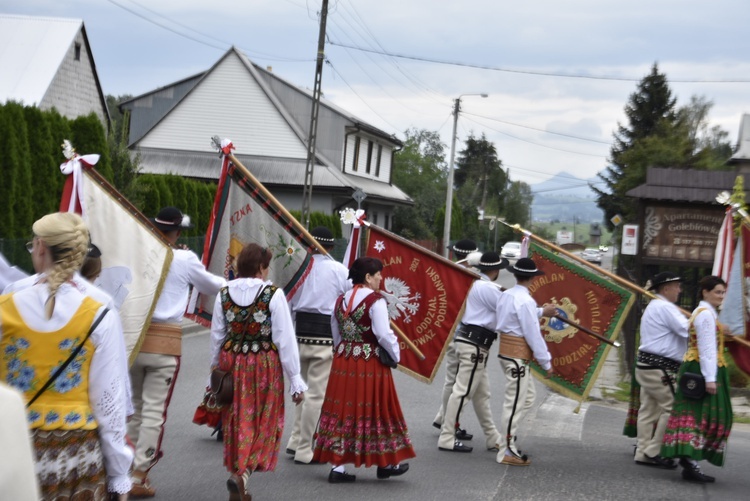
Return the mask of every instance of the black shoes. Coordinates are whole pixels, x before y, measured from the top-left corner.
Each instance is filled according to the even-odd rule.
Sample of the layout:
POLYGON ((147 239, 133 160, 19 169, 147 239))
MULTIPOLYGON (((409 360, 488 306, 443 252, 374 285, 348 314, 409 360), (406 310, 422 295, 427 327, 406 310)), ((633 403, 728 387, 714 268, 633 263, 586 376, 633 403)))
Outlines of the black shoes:
POLYGON ((459 427, 456 427, 456 430, 455 437, 460 440, 464 440, 468 441, 473 439, 473 435, 469 433, 465 430, 459 427))
POLYGON ((393 468, 385 468, 377 467, 377 479, 387 479, 393 476, 399 476, 405 474, 409 469, 409 463, 402 463, 393 468))
MULTIPOLYGON (((332 469, 329 474, 328 481, 330 483, 353 483, 356 479, 356 475, 345 473, 347 472, 338 472, 332 469)), ((380 470, 380 468, 377 469, 380 470)))
POLYGON ((467 453, 472 452, 473 448, 465 445, 458 440, 455 440, 453 448, 437 447, 442 451, 447 451, 467 453))
POLYGON ((654 457, 651 457, 644 455, 646 459, 642 461, 636 460, 635 463, 641 465, 654 467, 664 469, 673 469, 677 468, 678 464, 674 459, 668 458, 664 458, 658 455, 654 457))
MULTIPOLYGON (((469 433, 465 430, 457 426, 455 434, 456 439, 469 441, 473 439, 473 435, 469 433)), ((432 426, 439 430, 442 428, 442 424, 433 421, 432 426)))
POLYGON ((287 456, 288 455, 294 456, 296 453, 296 451, 290 448, 287 448, 285 452, 286 452, 287 456))
POLYGON ((682 473, 682 477, 684 480, 696 483, 711 483, 715 482, 715 477, 704 474, 697 463, 686 458, 680 458, 679 465, 683 467, 682 473))

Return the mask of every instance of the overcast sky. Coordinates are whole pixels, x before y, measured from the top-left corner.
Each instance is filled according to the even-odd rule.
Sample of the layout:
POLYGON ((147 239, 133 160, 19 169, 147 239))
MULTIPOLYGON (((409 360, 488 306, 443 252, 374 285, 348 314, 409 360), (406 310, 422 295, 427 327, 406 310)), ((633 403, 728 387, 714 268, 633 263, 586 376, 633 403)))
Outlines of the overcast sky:
MULTIPOLYGON (((750 111, 750 39, 747 22, 750 15, 748 0, 636 0, 615 2, 606 0, 530 0, 521 3, 498 0, 330 0, 326 57, 332 63, 323 68, 324 97, 372 124, 403 139, 403 130, 413 127, 440 131, 449 155, 453 100, 461 94, 488 93, 490 97, 464 96, 458 123, 458 150, 470 132, 487 134, 513 179, 536 184, 562 171, 587 179, 604 168, 614 128, 624 120, 623 109, 630 94, 655 61, 666 74, 679 105, 687 103, 692 95, 702 95, 715 102, 709 120, 725 129, 735 145, 742 114, 750 111), (406 59, 350 49, 337 43, 416 58, 406 59), (615 78, 611 79, 544 76, 537 73, 615 78), (458 66, 421 60, 462 63, 458 66), (579 136, 584 140, 548 132, 579 136)), ((321 0, 34 0, 0 0, 0 12, 83 19, 105 94, 140 94, 210 68, 232 44, 240 48, 254 61, 301 87, 313 87, 321 0)))

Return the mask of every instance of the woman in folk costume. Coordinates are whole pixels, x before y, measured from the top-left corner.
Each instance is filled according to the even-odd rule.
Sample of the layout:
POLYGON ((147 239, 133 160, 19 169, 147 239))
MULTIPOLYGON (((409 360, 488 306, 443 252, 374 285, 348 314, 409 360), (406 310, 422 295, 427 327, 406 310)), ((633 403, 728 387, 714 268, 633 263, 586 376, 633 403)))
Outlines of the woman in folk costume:
POLYGON ((704 474, 696 462, 704 459, 717 466, 722 466, 725 460, 727 441, 732 427, 733 417, 729 391, 729 381, 724 354, 724 334, 717 318, 717 309, 723 301, 727 284, 718 276, 705 276, 699 283, 702 300, 691 316, 689 328, 688 348, 679 371, 678 380, 685 373, 702 374, 705 380, 705 395, 699 399, 687 398, 680 387, 676 390, 674 403, 664 436, 661 452, 662 457, 679 457, 683 479, 699 483, 710 483, 715 481, 714 477, 704 474))
POLYGON ((211 329, 211 367, 232 372, 233 390, 233 402, 221 412, 224 442, 224 464, 231 476, 227 483, 231 500, 251 500, 246 488, 250 474, 255 471, 273 471, 276 467, 284 423, 284 372, 290 381, 290 392, 296 405, 302 401, 307 387, 300 375, 299 355, 293 323, 284 293, 267 279, 272 254, 269 250, 252 243, 245 246, 238 256, 236 266, 239 278, 231 281, 220 290, 215 303, 211 329))
POLYGON ((385 350, 397 363, 401 357, 397 339, 390 329, 386 299, 379 293, 383 263, 374 257, 357 258, 348 273, 354 287, 338 298, 331 321, 334 344, 334 358, 319 423, 313 461, 330 462, 333 466, 328 479, 330 483, 355 482, 356 476, 345 471, 344 465, 352 462, 356 467, 377 465, 377 478, 385 479, 407 473, 409 465, 402 460, 415 457, 392 377, 391 369, 379 361, 379 350, 385 350))
POLYGON ((54 213, 41 218, 33 224, 34 239, 29 245, 35 270, 45 275, 44 281, 25 289, 0 297, 0 377, 33 401, 27 410, 27 421, 31 429, 36 459, 36 468, 43 499, 108 499, 108 491, 124 501, 132 485, 128 473, 134 455, 125 443, 125 391, 127 376, 117 315, 109 314, 105 306, 80 291, 72 278, 81 265, 89 246, 89 233, 82 219, 74 213, 54 213), (52 381, 52 374, 82 346, 69 365, 52 381))

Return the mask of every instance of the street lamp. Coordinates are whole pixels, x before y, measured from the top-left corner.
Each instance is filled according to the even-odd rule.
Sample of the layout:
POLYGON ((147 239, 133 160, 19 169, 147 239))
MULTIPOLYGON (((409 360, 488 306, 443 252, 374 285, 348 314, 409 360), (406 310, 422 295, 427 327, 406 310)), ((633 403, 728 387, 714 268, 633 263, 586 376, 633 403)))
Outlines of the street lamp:
POLYGON ((457 122, 460 109, 461 98, 465 96, 480 96, 487 99, 488 94, 484 93, 478 94, 463 94, 454 100, 454 105, 453 116, 454 114, 453 130, 451 142, 451 153, 448 173, 445 215, 443 237, 444 235, 444 243, 443 254, 446 259, 449 255, 450 237, 450 230, 452 215, 452 201, 454 178, 454 166, 455 150, 457 130, 457 122))

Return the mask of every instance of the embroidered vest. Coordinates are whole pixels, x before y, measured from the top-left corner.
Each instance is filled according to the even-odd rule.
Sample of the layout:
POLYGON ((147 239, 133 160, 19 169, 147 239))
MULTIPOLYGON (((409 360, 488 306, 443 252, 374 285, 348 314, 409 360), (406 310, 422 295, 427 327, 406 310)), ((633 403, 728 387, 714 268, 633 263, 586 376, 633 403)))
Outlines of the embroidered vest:
MULTIPOLYGON (((0 315, 2 326, 0 377, 11 386, 24 393, 28 402, 65 361, 85 337, 94 320, 96 313, 102 305, 89 297, 85 298, 68 323, 57 331, 43 332, 32 330, 23 320, 10 294, 0 298, 0 315)), ((89 338, 77 356, 64 371, 27 410, 27 420, 31 429, 55 430, 96 429, 97 425, 89 401, 89 370, 94 351, 93 341, 89 338)))
POLYGON ((336 349, 336 355, 348 358, 352 355, 355 359, 361 357, 367 360, 373 356, 378 356, 380 348, 376 337, 372 331, 372 321, 368 313, 372 305, 378 300, 384 298, 379 291, 368 295, 346 316, 346 307, 343 294, 338 298, 333 312, 339 324, 339 329, 342 340, 336 349))
POLYGON ((255 301, 247 306, 239 306, 231 299, 227 287, 223 287, 220 292, 223 313, 226 319, 227 333, 222 345, 223 350, 241 354, 255 353, 277 349, 271 338, 271 314, 269 308, 270 302, 277 288, 276 286, 265 286, 255 301))
MULTIPOLYGON (((694 327, 694 323, 696 316, 707 308, 698 308, 692 315, 689 321, 689 327, 688 348, 684 356, 683 361, 700 361, 700 359, 697 342, 697 334, 694 327)), ((718 367, 726 367, 726 362, 724 356, 724 336, 721 327, 716 320, 717 340, 717 363, 718 367)))

